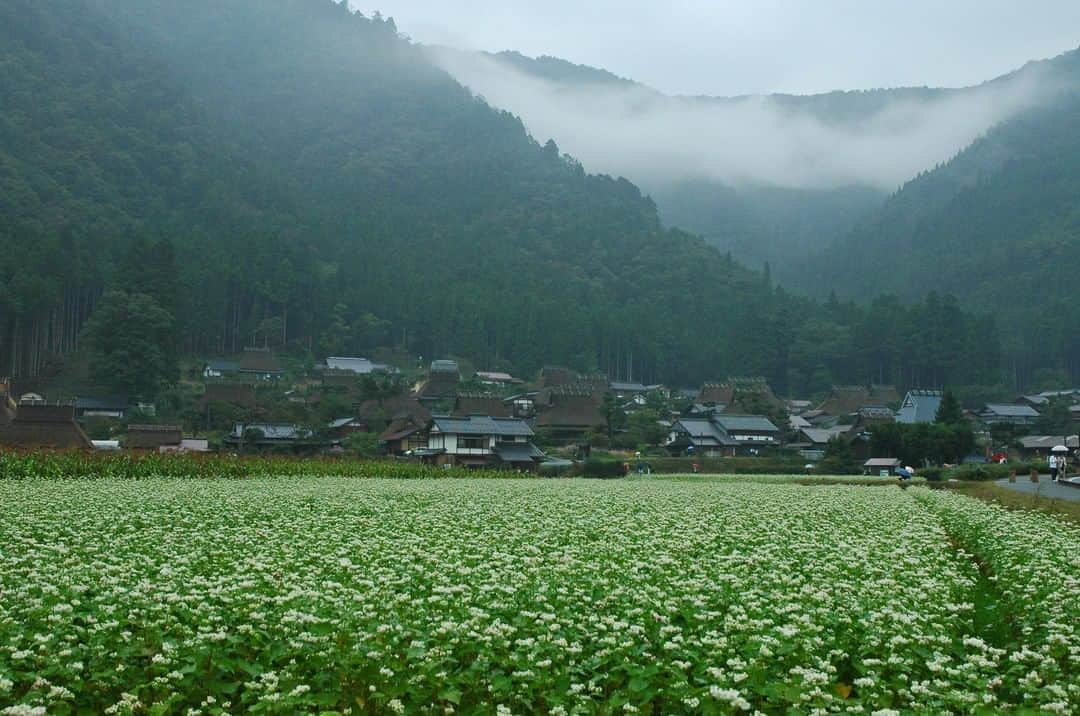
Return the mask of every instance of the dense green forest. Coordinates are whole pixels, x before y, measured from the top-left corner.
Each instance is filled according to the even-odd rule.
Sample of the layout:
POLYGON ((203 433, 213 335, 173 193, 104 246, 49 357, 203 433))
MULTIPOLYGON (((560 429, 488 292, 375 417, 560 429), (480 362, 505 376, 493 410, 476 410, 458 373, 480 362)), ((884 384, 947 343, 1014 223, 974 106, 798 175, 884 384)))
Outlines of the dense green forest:
MULTIPOLYGON (((1052 102, 999 126, 949 162, 916 178, 889 199, 883 208, 811 262, 798 289, 820 292, 823 285, 834 288, 840 295, 857 298, 888 290, 906 299, 917 299, 929 288, 947 287, 966 305, 995 316, 1006 335, 1007 370, 1016 384, 1080 380, 1080 303, 1076 301, 1080 259, 1080 92, 1064 92, 1052 102)), ((1061 59, 1073 63, 1080 75, 1080 52, 1061 59)))
MULTIPOLYGON (((0 373, 32 375, 47 371, 78 346, 88 321, 103 304, 108 317, 151 324, 165 354, 215 355, 263 344, 300 354, 365 351, 392 345, 421 356, 466 355, 478 365, 530 372, 547 362, 682 385, 734 374, 765 374, 782 393, 825 390, 831 382, 890 381, 914 385, 998 383, 1002 366, 993 323, 961 311, 952 298, 934 295, 911 307, 886 297, 868 307, 796 298, 693 235, 663 227, 654 204, 627 180, 589 174, 577 161, 529 137, 520 120, 473 97, 381 17, 366 18, 330 1, 9 0, 0 11, 0 373)), ((133 341, 101 317, 93 340, 133 341)))
MULTIPOLYGON (((1076 132, 1080 99, 1080 50, 1036 62, 980 85, 961 89, 909 88, 837 92, 807 96, 769 95, 759 98, 793 120, 809 116, 829 126, 857 130, 891 107, 940 105, 972 97, 1042 95, 1035 107, 999 125, 949 162, 925 172, 888 199, 879 189, 858 185, 818 189, 726 184, 717 180, 689 177, 673 183, 635 175, 656 201, 664 222, 698 233, 745 265, 757 268, 768 260, 778 281, 793 290, 824 298, 832 291, 865 304, 884 291, 908 301, 921 299, 931 290, 958 295, 966 308, 993 316, 1005 339, 1007 383, 1016 386, 1063 384, 1080 380, 1080 319, 1075 301, 1069 301, 1070 285, 1076 281, 1080 247, 1076 228, 1080 191, 1080 141, 1076 132)), ((565 88, 629 82, 604 72, 548 57, 533 59, 503 52, 492 59, 565 88)), ((681 98, 705 105, 732 103, 740 98, 681 98)), ((655 92, 654 102, 674 101, 655 92)))

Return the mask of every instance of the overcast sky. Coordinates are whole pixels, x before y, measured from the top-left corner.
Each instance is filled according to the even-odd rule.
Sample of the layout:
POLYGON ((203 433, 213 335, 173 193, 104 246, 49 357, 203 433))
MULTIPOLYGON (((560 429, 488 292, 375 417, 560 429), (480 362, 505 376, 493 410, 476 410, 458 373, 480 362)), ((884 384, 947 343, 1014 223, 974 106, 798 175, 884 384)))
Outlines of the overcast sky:
POLYGON ((650 0, 350 0, 365 15, 377 10, 396 19, 400 31, 421 42, 492 51, 511 49, 532 56, 547 54, 609 70, 669 93, 724 95, 772 92, 810 93, 833 90, 904 86, 967 86, 1003 74, 1031 59, 1047 58, 1080 45, 1080 0, 672 0, 666 3, 650 0))

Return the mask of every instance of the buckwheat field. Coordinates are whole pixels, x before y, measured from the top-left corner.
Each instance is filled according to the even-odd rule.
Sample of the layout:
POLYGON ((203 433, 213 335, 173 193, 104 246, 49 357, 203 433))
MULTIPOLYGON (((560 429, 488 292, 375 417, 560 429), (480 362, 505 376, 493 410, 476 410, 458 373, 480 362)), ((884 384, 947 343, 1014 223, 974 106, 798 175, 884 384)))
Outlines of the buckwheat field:
POLYGON ((3 713, 552 713, 1073 713, 1080 710, 1080 530, 1043 515, 1007 511, 965 497, 919 487, 802 486, 773 481, 394 480, 292 477, 238 480, 0 480, 0 706, 3 713))

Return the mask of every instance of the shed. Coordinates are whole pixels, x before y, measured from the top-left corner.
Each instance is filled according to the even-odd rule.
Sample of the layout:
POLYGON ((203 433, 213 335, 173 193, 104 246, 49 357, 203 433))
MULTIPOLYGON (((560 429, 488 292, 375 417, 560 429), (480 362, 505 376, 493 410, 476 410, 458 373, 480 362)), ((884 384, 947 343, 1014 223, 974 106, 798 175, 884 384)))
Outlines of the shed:
POLYGON ((897 469, 902 465, 900 460, 896 458, 870 458, 863 465, 865 474, 888 475, 897 475, 897 469))

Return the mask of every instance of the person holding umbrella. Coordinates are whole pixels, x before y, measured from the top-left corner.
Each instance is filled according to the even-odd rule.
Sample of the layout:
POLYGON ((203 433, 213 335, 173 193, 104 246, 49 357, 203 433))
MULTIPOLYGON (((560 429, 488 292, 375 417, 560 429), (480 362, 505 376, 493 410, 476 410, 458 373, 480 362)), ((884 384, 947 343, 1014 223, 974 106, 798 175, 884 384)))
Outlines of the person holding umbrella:
POLYGON ((1048 459, 1052 481, 1057 482, 1060 475, 1064 474, 1067 468, 1067 460, 1068 448, 1064 445, 1057 445, 1052 448, 1050 457, 1048 459))

